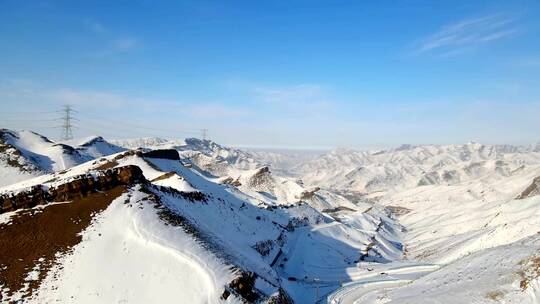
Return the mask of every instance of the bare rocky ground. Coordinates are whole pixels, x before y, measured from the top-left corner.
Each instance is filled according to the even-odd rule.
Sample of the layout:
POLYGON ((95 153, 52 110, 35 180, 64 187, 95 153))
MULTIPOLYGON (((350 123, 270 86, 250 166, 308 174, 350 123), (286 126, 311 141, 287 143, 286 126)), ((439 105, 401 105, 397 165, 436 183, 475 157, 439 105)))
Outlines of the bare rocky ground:
POLYGON ((85 197, 65 203, 52 204, 31 209, 24 209, 13 215, 7 223, 0 224, 0 280, 6 288, 12 291, 25 290, 25 295, 31 294, 33 290, 37 288, 58 256, 69 251, 71 247, 81 242, 81 232, 90 225, 93 217, 105 209, 116 198, 126 190, 125 186, 117 186, 108 191, 92 193, 85 197))

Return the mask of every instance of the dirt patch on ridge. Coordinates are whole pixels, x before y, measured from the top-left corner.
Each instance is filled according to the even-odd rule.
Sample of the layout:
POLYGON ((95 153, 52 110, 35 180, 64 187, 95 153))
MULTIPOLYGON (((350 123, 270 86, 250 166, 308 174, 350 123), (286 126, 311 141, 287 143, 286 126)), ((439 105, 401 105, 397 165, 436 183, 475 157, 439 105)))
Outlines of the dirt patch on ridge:
POLYGON ((150 181, 153 182, 154 182, 167 179, 177 174, 174 172, 170 172, 166 173, 157 177, 150 181))
POLYGON ((102 170, 111 169, 119 165, 117 161, 115 160, 111 160, 113 161, 108 161, 95 168, 95 170, 102 170))
POLYGON ((55 261, 57 253, 65 253, 82 240, 80 233, 89 226, 93 217, 107 208, 112 201, 126 191, 126 186, 120 185, 104 192, 91 193, 87 197, 75 199, 71 203, 53 204, 43 208, 24 210, 17 213, 11 218, 9 223, 0 224, 0 282, 5 290, 0 293, 0 301, 4 302, 8 299, 2 299, 2 295, 10 297, 15 291, 24 290, 24 296, 29 296, 40 284, 55 261), (26 280, 32 270, 35 270, 31 280, 26 280))
POLYGON ((539 176, 535 178, 534 178, 532 183, 520 194, 515 198, 519 200, 522 199, 523 199, 537 195, 539 195, 540 193, 540 176, 539 176))
POLYGON ((521 261, 519 264, 522 268, 522 270, 518 272, 521 278, 520 283, 520 287, 523 292, 529 287, 530 282, 540 277, 540 256, 533 256, 529 258, 521 261))

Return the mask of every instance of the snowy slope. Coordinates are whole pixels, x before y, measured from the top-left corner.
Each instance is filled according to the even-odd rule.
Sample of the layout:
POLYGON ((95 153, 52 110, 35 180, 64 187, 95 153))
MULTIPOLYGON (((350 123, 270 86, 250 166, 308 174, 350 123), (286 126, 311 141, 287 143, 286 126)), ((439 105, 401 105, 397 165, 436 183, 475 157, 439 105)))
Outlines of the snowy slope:
POLYGON ((447 263, 473 252, 480 250, 510 243, 533 234, 540 228, 540 196, 534 196, 520 200, 515 199, 523 190, 528 187, 540 172, 540 166, 534 166, 518 175, 494 182, 487 182, 482 179, 451 186, 437 185, 420 187, 394 194, 384 199, 385 203, 409 209, 408 213, 400 217, 400 222, 407 227, 407 254, 412 258, 418 258, 439 263, 447 263))
POLYGON ((22 131, 18 132, 3 130, 2 133, 2 137, 4 142, 16 148, 27 160, 43 170, 50 172, 54 171, 63 170, 88 160, 86 156, 82 155, 70 146, 62 144, 54 143, 47 138, 31 131, 22 131))
POLYGON ((72 145, 81 154, 93 158, 97 158, 117 153, 126 150, 125 148, 115 145, 106 141, 103 137, 99 136, 93 136, 78 140, 72 145))
POLYGON ((56 144, 45 137, 33 132, 27 131, 22 131, 18 132, 2 129, 0 133, 1 146, 7 147, 0 151, 0 156, 1 160, 0 167, 0 185, 7 185, 27 178, 33 176, 39 175, 45 172, 51 172, 65 169, 89 160, 89 157, 80 154, 73 148, 69 146, 61 144, 56 144))
POLYGON ((536 234, 530 237, 514 243, 493 248, 471 254, 437 271, 423 277, 409 285, 383 295, 383 293, 373 294, 362 303, 380 303, 380 299, 384 297, 384 303, 402 303, 406 304, 421 303, 431 303, 435 304, 446 303, 466 304, 471 303, 512 303, 535 304, 540 302, 540 282, 538 278, 540 263, 539 249, 540 245, 540 236, 536 234))
POLYGON ((136 187, 129 192, 116 199, 107 210, 95 218, 95 222, 83 234, 83 241, 74 248, 72 253, 61 258, 57 267, 50 272, 30 302, 41 303, 55 301, 85 303, 111 302, 134 303, 178 302, 183 303, 217 303, 223 288, 234 277, 229 268, 202 248, 192 237, 176 227, 168 225, 160 220, 153 206, 145 202, 149 198, 136 187))
POLYGON ((80 140, 75 140, 64 143, 56 143, 43 136, 31 131, 13 131, 5 129, 0 129, 0 186, 8 185, 20 181, 39 175, 56 171, 64 170, 92 159, 126 150, 123 148, 110 144, 101 137, 92 137, 80 140))
MULTIPOLYGON (((329 303, 431 303, 538 303, 540 291, 540 270, 538 261, 540 221, 540 197, 536 191, 536 182, 540 173, 540 166, 531 162, 509 176, 496 176, 489 174, 478 178, 449 185, 428 185, 412 187, 406 190, 378 193, 378 201, 399 213, 399 222, 404 228, 403 239, 405 260, 417 263, 435 264, 441 267, 419 276, 409 273, 407 277, 390 274, 379 275, 367 281, 361 280, 343 288, 328 296, 329 303)), ((509 158, 527 160, 536 157, 532 155, 513 155, 509 158)))
POLYGON ((17 135, 5 129, 0 131, 0 187, 6 185, 24 180, 45 173, 42 169, 31 160, 26 158, 20 150, 15 146, 9 143, 17 135))

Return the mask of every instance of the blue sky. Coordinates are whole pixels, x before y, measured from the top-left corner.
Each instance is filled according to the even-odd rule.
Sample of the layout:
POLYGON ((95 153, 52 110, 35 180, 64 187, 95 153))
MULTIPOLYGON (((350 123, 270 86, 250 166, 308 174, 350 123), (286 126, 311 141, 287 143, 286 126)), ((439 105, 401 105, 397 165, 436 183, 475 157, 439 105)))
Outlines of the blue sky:
POLYGON ((56 114, 63 104, 71 104, 78 110, 75 135, 101 134, 109 138, 150 136, 173 137, 199 136, 201 128, 207 128, 212 139, 228 145, 310 148, 330 148, 338 146, 366 148, 398 145, 402 143, 423 144, 440 144, 469 142, 526 144, 540 140, 540 1, 149 1, 0 1, 0 125, 16 129, 32 129, 54 138, 58 137, 56 114))

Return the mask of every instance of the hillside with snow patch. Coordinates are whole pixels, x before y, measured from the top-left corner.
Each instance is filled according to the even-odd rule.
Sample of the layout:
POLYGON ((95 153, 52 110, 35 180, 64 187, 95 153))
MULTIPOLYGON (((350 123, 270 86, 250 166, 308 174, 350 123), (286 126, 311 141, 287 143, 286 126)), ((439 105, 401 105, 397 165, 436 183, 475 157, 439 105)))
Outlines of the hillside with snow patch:
POLYGON ((125 150, 125 149, 109 143, 102 138, 95 136, 80 140, 64 143, 54 142, 46 137, 31 131, 14 131, 6 129, 0 129, 0 186, 8 185, 20 181, 36 176, 48 173, 64 170, 98 157, 109 155, 125 150))

